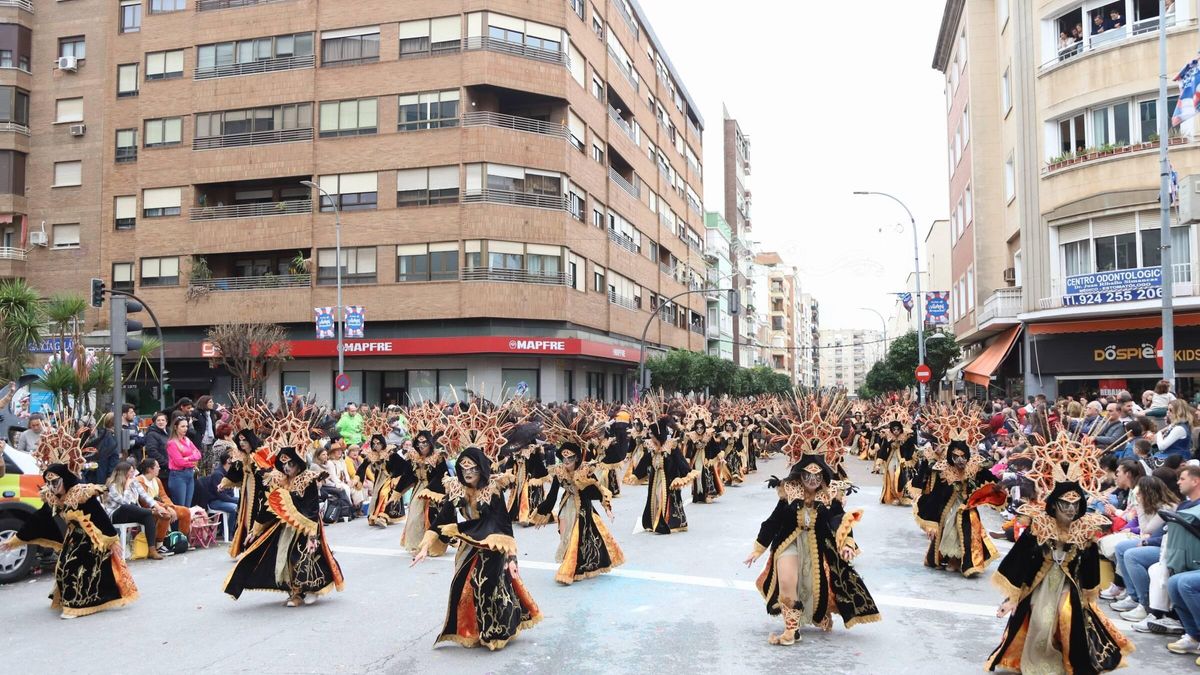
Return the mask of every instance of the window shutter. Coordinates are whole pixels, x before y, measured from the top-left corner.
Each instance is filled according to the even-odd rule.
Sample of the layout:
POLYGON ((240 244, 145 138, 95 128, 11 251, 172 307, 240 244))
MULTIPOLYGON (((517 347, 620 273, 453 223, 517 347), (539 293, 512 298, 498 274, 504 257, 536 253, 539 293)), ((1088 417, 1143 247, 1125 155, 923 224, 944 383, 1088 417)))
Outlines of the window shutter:
POLYGON ((455 188, 459 188, 459 170, 458 166, 444 166, 442 167, 431 167, 428 171, 428 186, 430 190, 455 188))
POLYGON ((115 219, 127 219, 136 218, 136 196, 120 196, 115 198, 115 219))
POLYGON ((181 206, 181 188, 177 187, 171 187, 167 188, 161 188, 147 189, 143 191, 143 209, 178 208, 181 206))

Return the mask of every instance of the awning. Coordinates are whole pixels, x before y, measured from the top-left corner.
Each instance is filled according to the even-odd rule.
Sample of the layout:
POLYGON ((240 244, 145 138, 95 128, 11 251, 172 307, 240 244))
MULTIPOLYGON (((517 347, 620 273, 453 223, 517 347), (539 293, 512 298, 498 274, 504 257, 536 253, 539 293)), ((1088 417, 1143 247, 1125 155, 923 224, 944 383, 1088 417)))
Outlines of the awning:
MULTIPOLYGON (((1109 318, 1029 324, 1028 329, 1031 335, 1041 335, 1123 330, 1130 330, 1156 328, 1161 327, 1162 323, 1161 315, 1157 313, 1149 316, 1140 316, 1116 318, 1109 318)), ((1177 314, 1174 318, 1176 326, 1200 326, 1200 314, 1196 313, 1189 314, 1177 314)))
POLYGON ((992 375, 1009 353, 1020 334, 1021 326, 1017 325, 1010 328, 1004 332, 973 361, 964 368, 964 377, 968 381, 981 386, 989 386, 992 375))

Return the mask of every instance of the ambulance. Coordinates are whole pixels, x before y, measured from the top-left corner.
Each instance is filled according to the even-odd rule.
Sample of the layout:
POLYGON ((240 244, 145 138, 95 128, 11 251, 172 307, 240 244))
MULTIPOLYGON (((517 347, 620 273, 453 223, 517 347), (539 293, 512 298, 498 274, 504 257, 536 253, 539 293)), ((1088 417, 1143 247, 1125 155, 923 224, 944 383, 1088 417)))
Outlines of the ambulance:
MULTIPOLYGON (((42 476, 32 455, 18 450, 10 445, 3 449, 5 474, 0 477, 0 542, 6 541, 14 535, 29 517, 40 509, 43 503, 38 494, 43 482, 42 476)), ((0 584, 16 582, 28 576, 41 556, 53 560, 53 551, 39 547, 23 546, 15 549, 0 551, 0 584)))

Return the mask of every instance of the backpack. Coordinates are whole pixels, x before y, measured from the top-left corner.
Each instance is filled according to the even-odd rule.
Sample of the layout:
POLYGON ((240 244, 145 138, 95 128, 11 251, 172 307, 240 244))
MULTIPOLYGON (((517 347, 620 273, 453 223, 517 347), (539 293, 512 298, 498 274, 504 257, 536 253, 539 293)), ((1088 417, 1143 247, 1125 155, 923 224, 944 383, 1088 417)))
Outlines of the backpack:
POLYGON ((189 543, 187 538, 182 532, 172 531, 167 534, 162 543, 169 550, 176 554, 186 553, 189 549, 189 543))
POLYGON ((330 498, 325 503, 325 508, 322 515, 322 519, 325 524, 332 524, 338 522, 344 516, 341 500, 330 498))

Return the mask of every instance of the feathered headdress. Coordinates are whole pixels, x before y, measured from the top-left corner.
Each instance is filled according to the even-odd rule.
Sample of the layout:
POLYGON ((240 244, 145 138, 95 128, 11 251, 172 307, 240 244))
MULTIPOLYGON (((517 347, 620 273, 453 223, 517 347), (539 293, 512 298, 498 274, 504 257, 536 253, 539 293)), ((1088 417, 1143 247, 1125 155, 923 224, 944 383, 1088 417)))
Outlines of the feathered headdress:
POLYGON ((606 417, 587 414, 581 409, 579 413, 569 418, 554 414, 543 415, 543 433, 548 441, 557 445, 570 444, 578 446, 583 454, 583 462, 600 456, 602 449, 613 439, 605 437, 605 427, 606 417))
POLYGON ((980 417, 979 409, 975 406, 969 406, 965 407, 960 405, 956 407, 947 414, 932 414, 928 416, 928 424, 927 429, 936 440, 939 446, 946 447, 956 441, 962 442, 972 449, 985 439, 982 431, 983 423, 980 417))
POLYGON ((485 411, 475 402, 471 402, 466 408, 456 407, 447 417, 443 438, 443 444, 451 453, 456 454, 469 447, 477 447, 494 462, 498 457, 500 450, 507 442, 505 435, 518 422, 511 420, 506 407, 498 407, 485 411))
POLYGON ((782 450, 787 453, 793 462, 799 461, 806 455, 819 455, 832 470, 837 472, 846 451, 842 441, 840 423, 848 406, 836 396, 826 398, 812 397, 795 398, 787 402, 782 419, 773 419, 765 426, 774 432, 770 442, 783 442, 782 450))
POLYGON ((66 465, 71 472, 77 476, 81 474, 86 462, 82 449, 83 441, 80 437, 74 421, 67 419, 63 419, 56 425, 42 434, 36 448, 32 454, 40 469, 44 471, 50 466, 56 464, 66 465))

